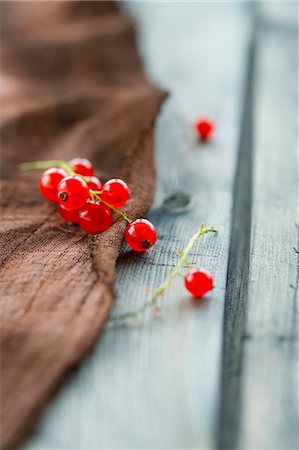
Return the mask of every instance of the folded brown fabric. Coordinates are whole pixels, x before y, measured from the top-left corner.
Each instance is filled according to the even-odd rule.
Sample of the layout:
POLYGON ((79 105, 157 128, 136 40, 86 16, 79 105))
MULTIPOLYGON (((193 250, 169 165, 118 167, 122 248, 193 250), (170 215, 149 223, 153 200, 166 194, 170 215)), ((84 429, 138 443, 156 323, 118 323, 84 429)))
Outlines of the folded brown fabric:
POLYGON ((75 2, 1 2, 1 40, 2 44, 1 117, 1 260, 0 288, 1 292, 1 404, 2 448, 8 449, 16 446, 32 427, 43 407, 68 369, 80 360, 96 340, 106 320, 114 298, 115 262, 121 247, 126 224, 120 218, 105 232, 95 235, 88 235, 79 229, 62 222, 54 206, 45 202, 39 194, 37 173, 19 173, 18 164, 24 161, 55 159, 68 160, 77 156, 90 158, 96 166, 98 175, 103 179, 120 176, 130 185, 131 197, 125 208, 132 219, 142 216, 151 204, 155 181, 153 157, 153 138, 154 122, 165 94, 154 87, 145 79, 136 49, 132 23, 119 12, 114 2, 75 2))

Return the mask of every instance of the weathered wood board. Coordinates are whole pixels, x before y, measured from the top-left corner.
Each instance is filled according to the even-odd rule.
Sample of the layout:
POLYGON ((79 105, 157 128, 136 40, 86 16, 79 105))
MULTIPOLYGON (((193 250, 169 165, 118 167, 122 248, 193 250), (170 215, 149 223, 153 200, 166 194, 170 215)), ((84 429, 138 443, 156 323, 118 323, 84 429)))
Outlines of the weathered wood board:
POLYGON ((157 3, 131 3, 130 9, 139 26, 141 47, 148 72, 156 82, 172 92, 172 96, 163 112, 158 127, 157 150, 158 183, 155 205, 149 217, 157 226, 160 237, 154 250, 144 255, 133 257, 124 251, 118 262, 118 298, 115 313, 126 311, 142 303, 146 297, 145 287, 155 287, 177 260, 177 252, 182 249, 202 222, 219 230, 219 235, 204 237, 189 260, 214 273, 216 287, 206 300, 196 306, 188 299, 180 281, 164 298, 165 307, 160 318, 153 319, 150 313, 142 317, 139 327, 131 324, 108 328, 93 354, 66 387, 50 408, 45 421, 28 448, 36 449, 49 448, 213 448, 216 431, 221 367, 222 328, 233 197, 233 184, 238 152, 240 127, 249 46, 248 9, 245 4, 157 3), (193 134, 192 123, 199 115, 208 115, 214 118, 218 126, 214 141, 209 145, 198 144, 193 134), (185 206, 180 194, 185 193, 190 200, 185 206), (168 201, 174 195, 177 200, 168 201))
POLYGON ((283 3, 271 4, 264 2, 258 9, 259 20, 257 38, 253 122, 252 208, 250 244, 250 267, 248 279, 248 291, 242 348, 243 364, 241 375, 241 409, 240 432, 238 444, 239 448, 268 448, 291 449, 299 448, 299 426, 298 417, 299 395, 298 326, 298 252, 299 248, 298 209, 298 4, 283 3))
POLYGON ((298 448, 298 355, 297 351, 298 303, 298 257, 296 253, 298 238, 296 226, 298 218, 298 28, 297 5, 289 3, 261 3, 256 8, 253 29, 253 40, 248 75, 243 137, 240 144, 240 162, 235 182, 236 189, 229 264, 224 335, 224 353, 222 383, 222 404, 220 412, 220 430, 218 443, 220 448, 278 448, 285 449, 298 448), (287 131, 283 129, 283 123, 287 124, 287 131))
POLYGON ((160 118, 157 139, 158 184, 155 203, 149 217, 157 224, 160 236, 156 249, 145 255, 132 257, 125 249, 118 260, 118 299, 114 313, 127 311, 142 303, 146 297, 145 287, 156 287, 177 260, 177 254, 202 221, 219 229, 218 236, 205 236, 191 256, 191 262, 209 269, 215 277, 215 290, 202 302, 195 304, 188 299, 179 282, 164 298, 162 316, 154 319, 149 312, 140 318, 140 323, 108 326, 98 346, 65 387, 50 407, 38 431, 25 448, 32 450, 63 448, 197 448, 201 449, 298 448, 297 428, 298 424, 298 360, 296 350, 298 275, 298 239, 296 230, 298 190, 297 162, 298 128, 298 48, 296 4, 288 3, 254 5, 246 3, 140 3, 129 4, 129 12, 136 19, 140 35, 140 46, 148 72, 154 80, 173 93, 160 118), (214 141, 209 146, 196 143, 189 126, 200 114, 213 116, 218 126, 214 141))

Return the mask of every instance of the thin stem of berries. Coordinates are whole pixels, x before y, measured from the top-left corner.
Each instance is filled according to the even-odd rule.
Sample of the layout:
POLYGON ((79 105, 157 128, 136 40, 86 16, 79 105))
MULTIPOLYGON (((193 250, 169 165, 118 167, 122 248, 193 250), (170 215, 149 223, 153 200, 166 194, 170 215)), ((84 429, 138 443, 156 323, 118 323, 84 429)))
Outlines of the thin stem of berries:
POLYGON ((129 223, 133 222, 132 221, 124 212, 114 207, 102 199, 97 193, 97 191, 90 190, 90 192, 91 198, 95 199, 101 202, 113 211, 124 219, 129 223))
POLYGON ((202 224, 199 231, 194 234, 188 243, 186 247, 181 253, 181 257, 177 265, 168 275, 165 280, 158 288, 153 291, 154 295, 162 295, 166 290, 169 286, 174 278, 181 273, 181 269, 185 266, 190 267, 190 266, 187 260, 188 255, 199 237, 210 232, 216 232, 215 228, 205 228, 204 224, 202 224))
POLYGON ((109 320, 109 321, 114 322, 122 321, 130 318, 134 319, 138 317, 138 315, 145 311, 148 308, 153 307, 157 304, 158 298, 157 296, 153 296, 153 297, 138 308, 134 310, 128 312, 117 316, 112 316, 109 320))
POLYGON ((61 160, 50 160, 46 161, 38 161, 21 163, 19 166, 20 170, 26 171, 29 170, 33 170, 46 169, 54 167, 62 168, 63 169, 70 175, 74 175, 76 174, 69 164, 65 161, 61 160))
POLYGON ((181 269, 184 267, 191 267, 187 260, 188 256, 196 242, 199 238, 205 234, 212 232, 213 233, 217 232, 217 230, 213 228, 205 228, 204 224, 202 224, 198 232, 193 235, 185 248, 180 254, 180 259, 176 267, 170 271, 165 280, 160 286, 152 291, 152 298, 136 309, 117 316, 113 316, 109 319, 112 321, 121 321, 130 318, 136 318, 139 314, 143 312, 148 308, 156 305, 158 300, 160 296, 162 296, 171 284, 173 280, 176 276, 182 276, 181 269))

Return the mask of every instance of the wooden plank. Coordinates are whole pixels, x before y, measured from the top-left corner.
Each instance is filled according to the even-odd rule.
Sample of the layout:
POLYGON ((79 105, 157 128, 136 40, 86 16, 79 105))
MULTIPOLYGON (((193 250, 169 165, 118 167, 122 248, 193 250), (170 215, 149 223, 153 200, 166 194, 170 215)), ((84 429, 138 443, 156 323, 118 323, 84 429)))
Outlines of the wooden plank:
POLYGON ((242 381, 242 402, 239 444, 237 448, 268 448, 291 449, 299 448, 298 422, 298 255, 294 248, 298 249, 298 178, 298 5, 293 3, 263 3, 259 9, 259 29, 256 74, 254 137, 254 157, 251 238, 251 252, 247 309, 247 319, 244 337, 242 381))
POLYGON ((248 91, 245 101, 245 112, 241 145, 233 215, 232 237, 229 263, 225 321, 225 341, 223 365, 222 402, 220 413, 220 432, 218 446, 225 449, 256 448, 277 448, 286 449, 298 447, 298 436, 296 430, 298 419, 298 363, 296 335, 298 282, 296 255, 292 248, 297 240, 295 228, 298 184, 297 165, 298 124, 298 95, 297 90, 298 68, 297 38, 298 22, 295 5, 286 4, 262 3, 256 8, 254 37, 249 74, 248 91), (287 137, 282 130, 283 121, 287 122, 287 137), (288 148, 287 155, 282 149, 285 144, 288 148))
POLYGON ((223 356, 221 382, 221 403, 219 413, 218 448, 223 449, 233 449, 237 446, 241 406, 240 395, 242 384, 240 375, 242 370, 244 329, 246 321, 246 310, 248 295, 248 278, 250 254, 251 207, 252 197, 252 165, 254 92, 256 53, 256 19, 252 25, 252 36, 248 61, 246 88, 244 98, 243 115, 241 125, 241 134, 240 143, 234 188, 234 201, 232 211, 231 235, 225 301, 223 356))
POLYGON ((215 290, 203 301, 196 305, 188 299, 180 283, 164 297, 165 308, 160 319, 153 319, 150 314, 143 315, 139 326, 128 324, 108 328, 93 354, 79 370, 50 409, 39 431, 27 447, 31 449, 54 448, 214 448, 219 398, 223 313, 230 234, 234 176, 238 150, 239 130, 248 48, 248 17, 246 4, 162 3, 131 3, 130 12, 137 20, 146 67, 153 78, 173 92, 173 96, 166 106, 160 119, 157 140, 158 187, 155 205, 149 217, 157 225, 160 237, 155 249, 146 255, 134 256, 124 250, 118 262, 117 304, 114 313, 127 311, 142 303, 146 297, 145 287, 155 287, 176 262, 178 252, 202 222, 220 229, 218 235, 204 238, 191 256, 191 262, 207 268, 215 277, 215 290), (200 115, 211 115, 219 126, 214 141, 209 145, 198 145, 192 134, 192 121, 200 115), (173 201, 165 201, 171 195, 173 201))

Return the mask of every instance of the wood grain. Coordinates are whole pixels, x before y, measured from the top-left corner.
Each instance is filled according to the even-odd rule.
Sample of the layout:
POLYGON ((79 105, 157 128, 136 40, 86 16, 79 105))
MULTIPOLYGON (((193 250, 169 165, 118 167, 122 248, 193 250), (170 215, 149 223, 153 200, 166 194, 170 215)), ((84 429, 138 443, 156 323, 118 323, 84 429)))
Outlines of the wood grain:
POLYGON ((267 448, 294 449, 299 447, 299 436, 298 395, 299 391, 298 334, 298 244, 298 17, 296 4, 264 4, 258 8, 259 26, 256 74, 254 124, 254 153, 250 260, 249 283, 245 330, 243 342, 242 403, 240 431, 238 448, 267 448), (287 124, 287 131, 283 129, 282 124, 287 124))
POLYGON ((127 212, 134 218, 144 214, 151 204, 155 182, 153 155, 154 122, 165 94, 151 86, 144 77, 135 46, 132 24, 118 12, 113 3, 83 3, 87 17, 82 21, 81 4, 55 2, 54 11, 51 3, 44 2, 42 11, 37 3, 27 3, 25 11, 21 2, 1 3, 4 14, 3 60, 4 104, 1 120, 2 157, 1 208, 1 388, 1 448, 9 449, 16 446, 35 423, 38 415, 66 372, 81 359, 95 342, 105 322, 114 299, 115 261, 121 249, 125 223, 119 219, 104 233, 92 236, 62 222, 54 206, 46 203, 38 193, 38 174, 20 174, 17 168, 18 162, 37 159, 67 159, 77 156, 87 157, 94 161, 102 177, 121 176, 130 184, 132 197, 127 206, 127 212), (145 190, 144 176, 147 180, 145 190))
POLYGON ((252 198, 253 120, 255 100, 254 91, 255 80, 256 46, 257 48, 255 21, 252 27, 252 35, 247 70, 246 88, 243 100, 243 113, 240 124, 241 129, 236 174, 234 184, 234 198, 232 212, 231 235, 225 301, 224 330, 223 337, 223 354, 221 380, 221 400, 219 412, 218 449, 235 449, 237 444, 241 405, 240 393, 242 388, 241 377, 243 354, 244 327, 246 322, 246 312, 248 296, 248 275, 250 260, 250 240, 251 220, 252 198))
POLYGON ((145 289, 157 286, 177 260, 177 252, 183 248, 202 222, 219 230, 218 236, 206 236, 191 253, 190 262, 210 270, 215 278, 215 288, 202 303, 194 303, 187 297, 180 280, 163 298, 163 310, 160 318, 153 318, 150 312, 141 317, 139 326, 129 323, 114 327, 109 326, 92 355, 77 373, 51 407, 35 438, 28 443, 28 449, 59 448, 153 448, 191 448, 210 449, 215 448, 220 385, 224 301, 230 236, 234 181, 239 145, 239 133, 247 67, 248 47, 247 8, 245 4, 167 3, 160 2, 134 3, 129 8, 138 24, 140 44, 149 74, 160 84, 173 92, 171 98, 163 110, 158 126, 157 143, 158 180, 155 205, 149 217, 157 226, 160 238, 152 252, 137 257, 123 251, 118 260, 117 301, 114 314, 124 312, 142 304, 147 295, 145 289), (212 115, 217 125, 215 138, 209 146, 198 143, 193 135, 192 122, 200 115, 212 115))
POLYGON ((298 340, 297 336, 298 320, 298 256, 296 252, 298 239, 297 231, 298 181, 298 23, 295 4, 264 4, 255 7, 253 18, 253 36, 252 55, 249 66, 248 91, 245 101, 245 114, 243 122, 243 136, 240 149, 240 161, 237 179, 228 276, 222 388, 222 405, 220 413, 219 448, 228 449, 276 448, 281 449, 298 448, 298 340), (287 123, 287 135, 283 130, 282 123, 287 123))

